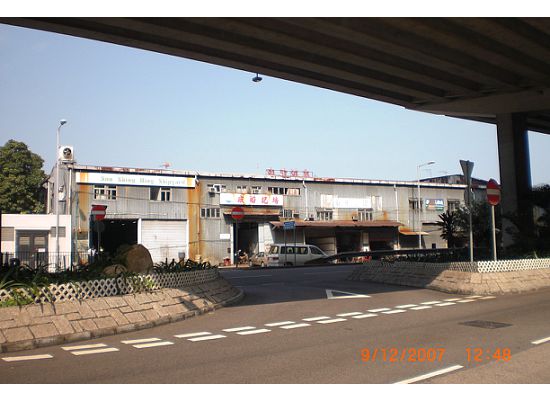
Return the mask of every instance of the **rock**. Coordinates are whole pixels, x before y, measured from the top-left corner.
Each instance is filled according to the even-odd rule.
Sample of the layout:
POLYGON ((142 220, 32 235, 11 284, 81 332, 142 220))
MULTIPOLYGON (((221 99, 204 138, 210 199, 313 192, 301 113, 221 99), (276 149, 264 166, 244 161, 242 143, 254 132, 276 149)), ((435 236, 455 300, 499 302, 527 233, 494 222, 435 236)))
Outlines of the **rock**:
POLYGON ((136 244, 124 249, 117 257, 117 258, 126 268, 128 272, 141 273, 145 274, 150 272, 153 267, 153 262, 149 251, 144 246, 140 244, 136 244))
POLYGON ((103 274, 109 277, 114 277, 118 275, 123 272, 127 272, 127 268, 123 265, 119 264, 115 264, 105 268, 103 271, 103 274))

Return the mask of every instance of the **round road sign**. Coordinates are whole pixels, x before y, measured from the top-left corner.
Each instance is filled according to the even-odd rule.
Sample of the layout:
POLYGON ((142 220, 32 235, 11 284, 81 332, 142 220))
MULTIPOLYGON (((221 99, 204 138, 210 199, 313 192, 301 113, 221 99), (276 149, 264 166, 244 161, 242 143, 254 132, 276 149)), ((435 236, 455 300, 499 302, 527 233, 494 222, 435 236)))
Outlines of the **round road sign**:
POLYGON ((234 207, 233 209, 232 207, 231 214, 232 218, 236 220, 240 220, 244 218, 244 211, 242 207, 234 207))
POLYGON ((489 204, 493 206, 495 206, 499 204, 501 199, 501 193, 500 186, 494 179, 490 179, 487 184, 487 189, 486 187, 487 195, 487 199, 489 204))

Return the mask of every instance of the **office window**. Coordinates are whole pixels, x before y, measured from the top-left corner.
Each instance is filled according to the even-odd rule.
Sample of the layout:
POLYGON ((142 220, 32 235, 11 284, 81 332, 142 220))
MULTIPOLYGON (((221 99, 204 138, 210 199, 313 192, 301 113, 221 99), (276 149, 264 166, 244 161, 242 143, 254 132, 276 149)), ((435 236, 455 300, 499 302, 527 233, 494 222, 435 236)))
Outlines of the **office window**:
POLYGON ((276 187, 268 187, 268 191, 273 194, 276 195, 300 196, 300 188, 296 188, 276 187))
POLYGON ((333 219, 333 211, 331 210, 318 210, 317 213, 317 220, 324 221, 328 221, 333 219))
POLYGON ((460 201, 458 200, 450 200, 449 198, 448 203, 448 211, 451 212, 458 211, 460 207, 460 201))
POLYGON ((358 209, 358 220, 361 221, 372 221, 373 219, 373 210, 369 208, 370 209, 358 209))
POLYGON ((207 187, 208 192, 213 193, 217 193, 226 192, 226 185, 216 184, 208 184, 207 187))
POLYGON ((286 191, 286 195, 291 196, 299 196, 300 194, 300 189, 298 188, 288 188, 286 191))
POLYGON ((284 191, 285 188, 281 187, 268 187, 268 190, 271 194, 276 195, 283 195, 285 194, 284 191))
POLYGON ((201 218, 206 219, 220 218, 220 209, 218 208, 201 208, 201 218))
POLYGON ((284 218, 293 218, 293 210, 289 209, 282 209, 280 215, 284 218))
POLYGON ((167 201, 165 202, 171 201, 171 188, 151 187, 150 190, 150 200, 157 201, 167 201))
POLYGON ((113 185, 94 185, 93 187, 94 195, 94 199, 99 200, 115 200, 117 195, 117 187, 113 185))
POLYGON ((236 186, 236 192, 239 193, 247 193, 247 186, 245 185, 243 186, 240 185, 236 186))
POLYGON ((409 209, 412 210, 417 210, 418 208, 418 206, 417 199, 409 199, 409 209))
POLYGON ((252 191, 252 194, 261 194, 262 192, 262 187, 260 186, 253 186, 251 187, 252 191))

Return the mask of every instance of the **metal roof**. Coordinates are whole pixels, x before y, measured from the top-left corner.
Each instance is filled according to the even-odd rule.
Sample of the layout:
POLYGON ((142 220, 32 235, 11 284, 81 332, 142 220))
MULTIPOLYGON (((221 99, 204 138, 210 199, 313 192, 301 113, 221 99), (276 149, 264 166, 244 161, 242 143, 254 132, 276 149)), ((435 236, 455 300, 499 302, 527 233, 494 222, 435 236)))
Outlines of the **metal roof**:
POLYGON ((0 18, 4 23, 56 32, 114 43, 202 61, 316 86, 399 105, 410 109, 494 123, 496 114, 527 112, 528 130, 550 133, 550 18, 453 18, 0 18))

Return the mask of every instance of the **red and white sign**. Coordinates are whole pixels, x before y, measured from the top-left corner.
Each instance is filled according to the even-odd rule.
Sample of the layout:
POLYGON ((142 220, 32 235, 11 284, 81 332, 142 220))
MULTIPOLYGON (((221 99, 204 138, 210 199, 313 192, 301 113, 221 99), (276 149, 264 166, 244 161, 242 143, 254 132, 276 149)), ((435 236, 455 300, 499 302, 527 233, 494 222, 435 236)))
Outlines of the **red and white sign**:
POLYGON ((234 207, 231 211, 231 215, 233 219, 238 220, 239 220, 243 219, 245 214, 243 208, 239 207, 234 207))
POLYGON ((107 206, 105 205, 92 205, 92 207, 90 215, 93 216, 94 220, 96 221, 100 221, 104 219, 105 218, 107 206))
POLYGON ((259 194, 251 194, 229 193, 220 193, 220 205, 233 205, 256 206, 283 206, 283 195, 259 194))
POLYGON ((486 187, 487 195, 487 199, 489 204, 493 206, 495 206, 499 204, 501 199, 501 191, 500 186, 494 179, 490 179, 487 184, 487 189, 486 187))

